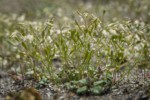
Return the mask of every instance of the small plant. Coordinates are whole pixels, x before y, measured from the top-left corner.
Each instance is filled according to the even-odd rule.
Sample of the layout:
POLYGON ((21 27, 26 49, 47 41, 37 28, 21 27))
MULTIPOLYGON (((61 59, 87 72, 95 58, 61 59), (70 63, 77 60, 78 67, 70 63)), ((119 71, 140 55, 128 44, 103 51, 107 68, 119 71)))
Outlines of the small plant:
POLYGON ((84 94, 88 93, 93 94, 100 94, 104 93, 107 89, 110 90, 114 80, 115 75, 121 71, 121 79, 123 79, 124 75, 127 74, 129 75, 131 70, 137 67, 148 69, 149 67, 149 61, 148 63, 150 53, 149 48, 149 39, 147 38, 149 35, 146 26, 141 26, 140 23, 128 21, 118 22, 108 24, 102 23, 102 21, 98 18, 93 15, 89 15, 88 13, 79 13, 79 19, 75 21, 74 27, 64 28, 58 28, 54 23, 52 19, 44 23, 40 22, 36 23, 29 22, 21 24, 18 29, 15 37, 11 37, 12 41, 15 41, 18 47, 19 51, 23 58, 27 62, 25 62, 28 67, 24 67, 25 70, 26 68, 25 75, 28 70, 32 71, 35 78, 39 80, 43 79, 43 77, 51 81, 56 84, 66 83, 66 87, 74 91, 78 94, 84 94), (78 20, 81 19, 81 22, 78 20), (146 67, 139 67, 144 66, 146 67))
POLYGON ((105 76, 100 79, 96 77, 95 76, 92 80, 92 78, 82 79, 77 81, 73 81, 66 83, 65 82, 65 87, 70 90, 77 93, 79 95, 83 95, 87 94, 88 96, 88 94, 97 95, 102 95, 100 94, 108 93, 111 89, 112 83, 112 79, 111 81, 112 76, 110 72, 109 74, 107 71, 106 75, 107 74, 106 76, 104 75, 105 76))
MULTIPOLYGON (((127 86, 125 82, 136 81, 134 85, 132 91, 137 85, 141 86, 141 83, 145 85, 150 82, 150 26, 149 22, 150 10, 149 12, 150 6, 149 0, 83 0, 61 0, 58 2, 58 0, 16 0, 12 3, 8 2, 10 0, 0 0, 0 72, 0 76, 10 76, 15 83, 23 83, 26 87, 26 82, 30 79, 36 82, 35 86, 37 89, 44 88, 50 85, 49 83, 56 85, 62 85, 69 90, 74 92, 79 95, 101 95, 109 92, 119 85, 119 83, 124 84, 127 86), (88 11, 86 12, 81 12, 77 11, 77 16, 73 13, 75 9, 80 9, 80 11, 88 11), (7 70, 10 75, 3 75, 3 71, 7 70), (11 8, 15 5, 15 10, 11 8), (89 14, 88 12, 91 12, 95 14, 89 14), (36 6, 32 4, 36 2, 36 6), (17 14, 12 14, 14 12, 17 14)), ((8 96, 8 99, 18 98, 21 99, 26 98, 29 92, 30 97, 37 98, 34 96, 41 98, 40 95, 31 95, 35 93, 38 94, 34 88, 28 88, 21 91, 15 95, 8 96)), ((150 96, 150 90, 147 90, 148 95, 150 96)), ((126 93, 129 89, 125 90, 126 93)))

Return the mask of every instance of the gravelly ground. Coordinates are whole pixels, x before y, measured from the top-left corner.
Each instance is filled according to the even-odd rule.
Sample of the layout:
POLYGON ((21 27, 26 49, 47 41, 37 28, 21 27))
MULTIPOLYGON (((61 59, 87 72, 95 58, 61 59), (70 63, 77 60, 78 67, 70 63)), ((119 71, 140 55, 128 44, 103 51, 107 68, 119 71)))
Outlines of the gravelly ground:
MULTIPOLYGON (((150 100, 150 83, 148 82, 142 83, 137 81, 131 81, 133 82, 128 81, 128 82, 121 83, 114 86, 112 90, 109 94, 107 94, 100 96, 81 96, 81 97, 76 95, 73 93, 66 90, 62 88, 58 88, 55 86, 51 84, 48 84, 47 86, 39 88, 38 90, 41 95, 43 100, 150 100)), ((25 87, 34 87, 38 84, 33 80, 24 80, 24 82, 15 81, 10 77, 7 75, 3 75, 6 77, 0 77, 0 100, 5 100, 6 95, 13 92, 17 92, 21 90, 25 87)))

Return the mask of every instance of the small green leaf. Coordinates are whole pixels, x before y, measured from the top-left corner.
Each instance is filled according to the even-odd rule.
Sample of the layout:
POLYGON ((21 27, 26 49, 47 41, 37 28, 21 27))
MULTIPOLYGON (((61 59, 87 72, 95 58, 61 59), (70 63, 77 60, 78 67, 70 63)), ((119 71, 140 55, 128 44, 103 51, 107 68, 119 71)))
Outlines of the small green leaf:
POLYGON ((22 45, 27 51, 27 47, 25 43, 23 42, 22 41, 22 45))
POLYGON ((83 86, 83 87, 77 89, 77 94, 83 94, 87 93, 88 89, 87 86, 83 86))
POLYGON ((106 81, 104 80, 99 80, 101 81, 97 81, 92 84, 95 86, 102 85, 106 84, 106 81))
POLYGON ((102 93, 103 90, 101 86, 96 86, 90 89, 91 93, 97 95, 101 93, 102 93))
POLYGON ((72 85, 73 83, 74 85, 80 83, 77 81, 71 81, 72 85))
POLYGON ((80 83, 84 85, 87 85, 88 83, 89 82, 85 79, 81 79, 83 80, 79 80, 80 83))
POLYGON ((13 38, 18 42, 20 41, 18 37, 13 38))

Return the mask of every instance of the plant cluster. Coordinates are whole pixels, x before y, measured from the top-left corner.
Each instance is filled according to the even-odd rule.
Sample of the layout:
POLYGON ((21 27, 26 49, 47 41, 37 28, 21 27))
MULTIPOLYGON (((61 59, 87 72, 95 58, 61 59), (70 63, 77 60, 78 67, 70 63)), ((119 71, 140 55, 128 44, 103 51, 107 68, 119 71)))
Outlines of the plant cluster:
POLYGON ((145 70, 149 69, 150 52, 149 37, 150 34, 148 26, 145 23, 137 21, 128 21, 116 22, 108 24, 103 23, 103 21, 93 15, 89 15, 88 13, 82 13, 78 12, 79 18, 75 22, 74 27, 62 27, 60 28, 55 25, 52 19, 48 21, 44 22, 28 22, 20 23, 19 27, 16 31, 16 34, 12 33, 11 37, 11 41, 17 48, 18 46, 20 56, 23 57, 24 61, 25 61, 22 67, 24 74, 31 73, 39 80, 45 78, 57 84, 62 83, 67 83, 66 87, 67 86, 74 90, 79 94, 86 93, 90 93, 99 94, 103 93, 106 89, 104 88, 105 86, 110 88, 113 83, 113 78, 116 73, 121 72, 121 78, 125 77, 126 75, 131 73, 130 71, 135 68, 140 68, 145 70))
MULTIPOLYGON (((26 1, 20 0, 19 3, 24 5, 21 11, 18 11, 18 14, 14 14, 10 15, 0 14, 0 50, 1 48, 0 57, 0 69, 2 65, 4 69, 14 68, 12 69, 22 74, 24 77, 31 76, 39 81, 37 88, 44 86, 51 82, 55 84, 65 84, 65 87, 70 90, 75 92, 80 95, 85 94, 92 94, 97 95, 105 93, 110 91, 112 86, 117 82, 121 80, 129 79, 131 75, 133 70, 139 69, 145 72, 149 71, 150 67, 150 31, 149 18, 150 14, 149 9, 150 5, 148 0, 128 0, 124 1, 116 0, 113 1, 107 0, 107 2, 102 0, 96 0, 92 2, 88 2, 91 0, 80 1, 74 2, 73 0, 69 0, 69 3, 66 3, 67 0, 63 0, 58 3, 56 1, 50 2, 47 0, 40 1, 38 0, 34 0, 37 4, 37 10, 36 7, 30 5, 33 1, 26 1), (77 11, 78 17, 69 12, 74 12, 73 9, 80 9, 81 13, 77 11), (124 17, 129 17, 132 19, 124 19, 124 17), (93 13, 95 14, 91 14, 87 13, 87 11, 93 13), (30 17, 32 21, 26 20, 30 17), (23 13, 23 15, 21 16, 18 15, 23 13), (112 11, 115 7, 117 9, 112 11), (39 5, 41 2, 42 6, 39 5), (47 20, 42 21, 46 18, 47 20), (41 20, 36 20, 40 18, 41 20), (138 20, 133 20, 135 18, 138 20)), ((145 73, 144 74, 145 79, 149 81, 149 77, 145 77, 145 73)), ((1 2, 5 0, 0 1, 1 2)))

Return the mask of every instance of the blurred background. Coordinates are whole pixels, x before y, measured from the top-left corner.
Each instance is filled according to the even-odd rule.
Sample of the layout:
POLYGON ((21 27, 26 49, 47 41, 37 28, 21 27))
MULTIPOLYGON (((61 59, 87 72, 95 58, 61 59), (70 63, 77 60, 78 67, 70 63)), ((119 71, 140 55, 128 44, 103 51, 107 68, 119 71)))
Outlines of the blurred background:
POLYGON ((70 17, 74 17, 75 14, 77 10, 81 11, 82 12, 87 12, 92 13, 97 16, 100 17, 101 17, 105 16, 105 20, 108 21, 120 20, 128 18, 131 19, 138 19, 147 22, 149 22, 150 14, 150 1, 148 0, 0 0, 0 11, 1 13, 10 14, 15 13, 21 15, 23 15, 24 14, 28 20, 44 19, 50 17, 60 17, 66 15, 64 16, 70 17), (104 13, 105 11, 105 15, 104 13))

